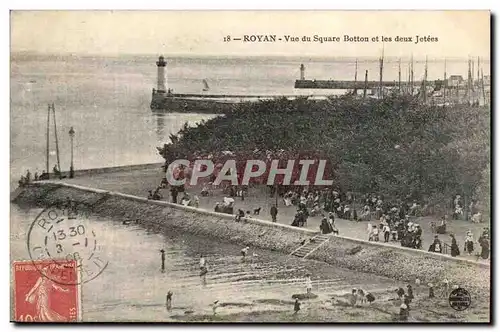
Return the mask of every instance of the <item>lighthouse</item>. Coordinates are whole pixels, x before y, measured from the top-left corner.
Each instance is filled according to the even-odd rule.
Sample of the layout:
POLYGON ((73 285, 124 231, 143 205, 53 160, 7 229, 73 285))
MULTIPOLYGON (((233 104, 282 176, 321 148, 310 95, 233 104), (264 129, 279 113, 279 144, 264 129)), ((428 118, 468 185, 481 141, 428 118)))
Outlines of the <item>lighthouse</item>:
POLYGON ((305 66, 302 64, 301 63, 300 70, 300 80, 305 80, 305 66))
POLYGON ((156 61, 157 67, 157 92, 160 93, 166 93, 167 90, 166 87, 165 69, 167 64, 163 56, 159 56, 159 58, 157 62, 156 61))

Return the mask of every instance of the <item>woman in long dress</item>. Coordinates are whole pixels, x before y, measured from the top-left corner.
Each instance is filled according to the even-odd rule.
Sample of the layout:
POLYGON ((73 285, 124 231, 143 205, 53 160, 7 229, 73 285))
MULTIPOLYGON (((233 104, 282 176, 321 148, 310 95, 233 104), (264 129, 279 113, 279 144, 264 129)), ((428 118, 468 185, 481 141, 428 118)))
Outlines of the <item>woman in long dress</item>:
POLYGON ((453 234, 450 234, 451 240, 452 238, 451 247, 451 256, 454 257, 459 256, 460 254, 459 248, 456 240, 453 234))
MULTIPOLYGON (((55 282, 44 276, 40 276, 36 283, 28 293, 25 298, 26 302, 32 303, 36 302, 36 310, 38 318, 38 321, 47 322, 64 322, 69 320, 50 308, 50 292, 57 291, 68 292, 69 290, 64 288, 57 284, 55 282)), ((48 272, 48 266, 43 269, 45 274, 48 272)))

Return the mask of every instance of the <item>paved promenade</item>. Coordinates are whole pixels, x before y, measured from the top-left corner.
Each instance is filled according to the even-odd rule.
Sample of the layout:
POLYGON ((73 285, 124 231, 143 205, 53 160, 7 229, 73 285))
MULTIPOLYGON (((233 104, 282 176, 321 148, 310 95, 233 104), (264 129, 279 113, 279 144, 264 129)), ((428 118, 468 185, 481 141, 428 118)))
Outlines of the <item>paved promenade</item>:
MULTIPOLYGON (((114 172, 80 175, 73 179, 63 179, 62 181, 79 185, 124 193, 143 197, 147 197, 148 191, 157 188, 164 174, 160 168, 148 168, 142 169, 124 169, 114 172)), ((256 218, 270 221, 271 217, 269 212, 271 207, 277 200, 273 197, 269 197, 268 189, 264 186, 257 188, 251 188, 247 196, 242 202, 240 198, 235 198, 235 211, 239 209, 252 211, 260 207, 262 212, 256 218)), ((476 241, 483 229, 487 224, 476 224, 459 220, 449 222, 447 226, 448 234, 438 235, 443 242, 450 244, 451 240, 449 233, 455 234, 461 253, 460 257, 476 260, 476 256, 468 256, 463 253, 464 240, 467 230, 471 230, 476 241)), ((353 238, 367 240, 367 230, 368 222, 356 222, 337 218, 336 224, 341 235, 353 238)), ((215 191, 211 197, 200 197, 201 187, 188 188, 188 194, 197 195, 200 199, 200 207, 212 211, 216 202, 222 202, 224 195, 221 190, 215 191)), ((425 251, 432 242, 434 236, 428 223, 439 218, 425 217, 416 219, 423 229, 423 247, 425 251)), ((296 210, 295 206, 285 207, 281 198, 278 202, 278 222, 291 225, 296 210)), ((307 228, 319 231, 321 216, 308 218, 307 228)), ((168 189, 162 190, 163 200, 170 200, 170 193, 168 189)), ((481 249, 476 242, 475 247, 476 252, 481 249)), ((400 246, 399 242, 391 242, 396 246, 400 246)))

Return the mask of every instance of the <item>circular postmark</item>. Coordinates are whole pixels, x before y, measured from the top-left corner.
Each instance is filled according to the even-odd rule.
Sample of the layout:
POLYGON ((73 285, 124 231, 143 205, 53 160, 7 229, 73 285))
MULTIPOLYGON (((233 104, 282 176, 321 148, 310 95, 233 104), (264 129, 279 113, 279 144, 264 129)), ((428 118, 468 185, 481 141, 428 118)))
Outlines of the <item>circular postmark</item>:
POLYGON ((465 310, 469 308, 471 304, 471 297, 468 291, 463 288, 456 288, 450 293, 449 297, 449 301, 450 307, 452 307, 454 310, 461 311, 465 310))
POLYGON ((27 245, 30 258, 38 272, 46 278, 63 285, 72 285, 85 283, 94 279, 102 273, 108 264, 107 260, 102 256, 101 249, 98 243, 97 237, 88 218, 90 208, 81 203, 67 201, 66 203, 54 205, 44 209, 35 219, 30 226, 28 233, 27 245), (71 262, 76 262, 79 273, 78 278, 69 279, 55 273, 58 267, 62 269, 71 262), (40 268, 39 261, 52 262, 50 271, 46 268, 40 268))

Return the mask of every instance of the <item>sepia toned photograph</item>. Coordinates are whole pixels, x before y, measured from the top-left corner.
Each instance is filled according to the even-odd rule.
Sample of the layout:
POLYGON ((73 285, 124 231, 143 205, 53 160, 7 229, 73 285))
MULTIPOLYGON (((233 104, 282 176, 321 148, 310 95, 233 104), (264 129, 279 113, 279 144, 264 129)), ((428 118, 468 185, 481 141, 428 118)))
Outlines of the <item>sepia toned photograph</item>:
POLYGON ((491 323, 491 85, 491 13, 487 11, 326 11, 10 10, 10 321, 17 324, 34 323, 334 323, 450 324, 491 323))

